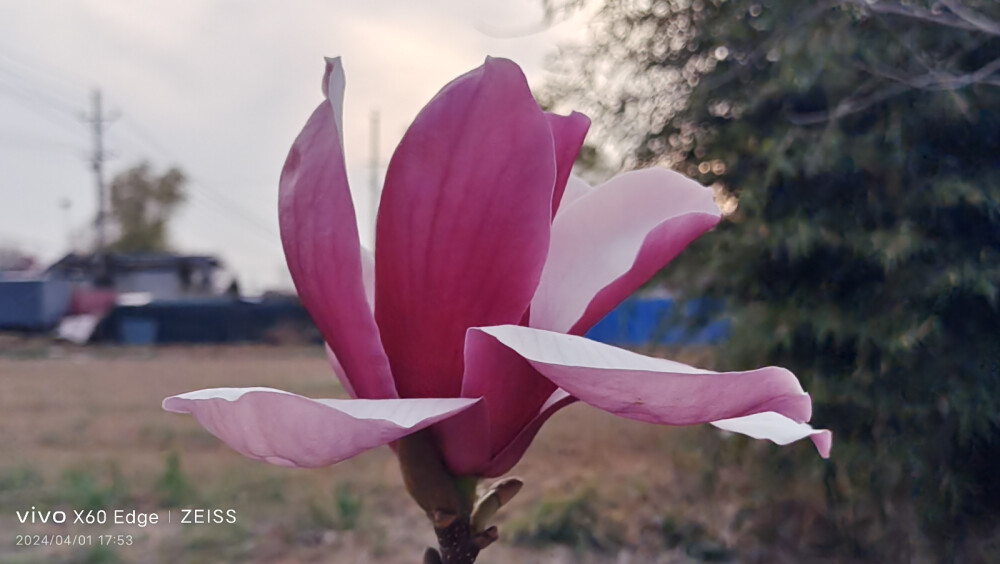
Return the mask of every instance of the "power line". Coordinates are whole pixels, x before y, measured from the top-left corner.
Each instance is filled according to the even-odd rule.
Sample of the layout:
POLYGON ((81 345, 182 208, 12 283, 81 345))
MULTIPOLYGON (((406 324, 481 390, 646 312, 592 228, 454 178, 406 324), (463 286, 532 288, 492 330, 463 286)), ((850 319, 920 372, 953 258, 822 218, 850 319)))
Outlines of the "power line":
POLYGON ((71 143, 54 140, 43 137, 19 133, 9 133, 4 131, 0 131, 0 144, 15 148, 64 154, 73 154, 77 156, 83 153, 82 147, 71 143))
POLYGON ((7 76, 9 81, 11 79, 16 80, 20 89, 27 90, 34 100, 41 102, 60 112, 72 115, 77 115, 80 110, 79 106, 51 93, 51 89, 42 89, 33 87, 30 83, 30 79, 26 78, 23 74, 18 73, 7 68, 0 64, 0 73, 7 76))
MULTIPOLYGON (((211 203, 229 217, 238 219, 254 233, 280 249, 279 236, 268 223, 264 221, 258 216, 250 212, 235 200, 224 193, 194 179, 190 179, 190 186, 207 201, 211 203)), ((148 147, 153 149, 169 160, 178 161, 170 151, 134 119, 126 115, 122 122, 134 135, 145 143, 148 147)))
POLYGON ((84 81, 77 77, 72 77, 72 80, 66 78, 66 71, 62 70, 57 70, 48 64, 16 50, 5 44, 0 41, 0 57, 9 61, 22 68, 26 69, 30 72, 51 82, 61 83, 63 86, 67 86, 81 94, 91 89, 90 86, 82 85, 84 81))
MULTIPOLYGON (((28 85, 30 80, 20 73, 0 64, 0 78, 6 75, 18 81, 17 87, 0 81, 0 93, 4 93, 60 127, 68 127, 67 123, 56 120, 41 108, 41 105, 64 114, 79 116, 80 112, 75 106, 49 93, 50 89, 42 89, 28 85)), ((192 178, 189 183, 194 192, 220 210, 223 214, 240 222, 259 237, 280 249, 279 236, 270 224, 245 208, 240 203, 224 193, 192 178)), ((90 158, 97 180, 99 196, 98 227, 99 248, 102 235, 103 218, 106 214, 104 206, 106 198, 103 177, 103 163, 107 156, 103 146, 103 133, 107 119, 102 116, 99 102, 95 102, 91 114, 83 118, 93 124, 94 150, 90 158)), ((22 54, 0 43, 0 59, 5 59, 50 82, 58 82, 77 90, 85 89, 78 81, 65 79, 62 72, 52 72, 47 65, 22 54)), ((150 148, 172 161, 177 161, 170 151, 133 118, 126 115, 122 122, 131 133, 150 148)), ((79 134, 79 130, 73 128, 74 134, 79 134)))
POLYGON ((0 93, 4 94, 9 98, 17 101, 24 107, 55 125, 72 132, 75 135, 79 135, 79 130, 75 127, 71 127, 69 122, 55 119, 52 113, 43 109, 44 106, 40 104, 38 99, 21 91, 16 87, 4 82, 0 81, 0 93))
POLYGON ((209 189, 207 185, 192 181, 192 186, 201 189, 201 194, 221 211, 228 214, 232 217, 239 218, 245 222, 248 227, 252 227, 250 232, 254 233, 279 249, 281 248, 279 242, 280 238, 275 231, 256 216, 251 215, 240 208, 233 207, 230 200, 220 195, 223 193, 209 189))

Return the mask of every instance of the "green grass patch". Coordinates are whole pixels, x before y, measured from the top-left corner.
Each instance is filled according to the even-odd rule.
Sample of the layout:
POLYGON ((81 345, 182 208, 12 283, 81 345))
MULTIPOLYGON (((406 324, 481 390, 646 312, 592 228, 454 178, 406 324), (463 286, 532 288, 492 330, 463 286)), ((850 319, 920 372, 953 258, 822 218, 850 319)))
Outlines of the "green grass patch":
POLYGON ((609 520, 602 518, 600 505, 593 491, 587 490, 575 496, 551 500, 544 500, 533 507, 521 518, 507 526, 511 540, 515 544, 539 548, 555 544, 569 546, 581 552, 586 550, 609 551, 619 548, 623 545, 623 537, 620 525, 609 520))
POLYGON ((117 465, 112 464, 106 475, 100 475, 86 469, 71 469, 63 473, 55 498, 58 503, 66 505, 75 509, 94 510, 122 507, 131 500, 128 484, 117 465))
POLYGON ((180 455, 176 452, 172 452, 166 456, 163 472, 157 481, 155 487, 156 500, 161 508, 173 508, 194 503, 198 498, 195 487, 182 470, 180 455))
POLYGON ((122 561, 114 547, 97 545, 73 554, 66 562, 66 564, 115 564, 122 561))
POLYGON ((332 496, 328 498, 323 496, 317 497, 310 500, 308 509, 309 525, 316 526, 320 528, 344 531, 357 529, 361 519, 364 504, 362 495, 356 492, 354 487, 349 483, 341 483, 334 488, 332 496))

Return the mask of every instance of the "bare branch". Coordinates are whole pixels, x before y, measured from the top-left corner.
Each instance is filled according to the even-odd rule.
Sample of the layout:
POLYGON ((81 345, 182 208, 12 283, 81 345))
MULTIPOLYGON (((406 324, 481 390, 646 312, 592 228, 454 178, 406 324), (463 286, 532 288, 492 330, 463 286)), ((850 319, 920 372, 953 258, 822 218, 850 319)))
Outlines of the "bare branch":
POLYGON ((956 90, 973 84, 1000 79, 1000 76, 990 76, 1000 70, 1000 59, 996 59, 973 72, 959 75, 938 71, 932 71, 916 77, 908 77, 883 69, 876 71, 879 75, 894 81, 903 83, 917 89, 936 90, 956 90))
POLYGON ((873 105, 911 90, 910 86, 899 83, 894 83, 868 96, 860 98, 850 97, 843 100, 832 110, 804 113, 793 113, 789 115, 789 121, 796 125, 812 125, 835 120, 863 111, 873 105))
POLYGON ((1000 76, 994 76, 1000 69, 1000 59, 996 59, 973 72, 959 75, 932 70, 925 74, 914 77, 905 76, 887 69, 869 69, 872 74, 895 82, 865 97, 850 96, 842 100, 833 110, 790 115, 790 121, 797 125, 811 125, 834 120, 863 111, 873 105, 911 90, 952 91, 976 84, 984 84, 992 86, 1000 86, 1000 76))
POLYGON ((935 24, 964 30, 981 32, 1000 36, 1000 29, 996 29, 996 24, 987 21, 990 25, 978 25, 967 20, 954 13, 950 14, 942 13, 938 14, 930 10, 904 5, 900 3, 885 2, 881 1, 870 2, 866 0, 837 0, 841 5, 859 7, 874 13, 894 15, 920 20, 935 24))
POLYGON ((956 0, 940 0, 955 16, 977 28, 979 30, 992 35, 1000 36, 1000 23, 993 21, 982 15, 966 7, 960 2, 956 0))

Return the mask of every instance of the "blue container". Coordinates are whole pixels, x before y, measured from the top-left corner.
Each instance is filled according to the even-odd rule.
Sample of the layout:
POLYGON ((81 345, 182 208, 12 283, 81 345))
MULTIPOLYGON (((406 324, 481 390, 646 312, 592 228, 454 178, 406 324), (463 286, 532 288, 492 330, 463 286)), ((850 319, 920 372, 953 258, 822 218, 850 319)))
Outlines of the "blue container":
POLYGON ((47 330, 57 325, 68 309, 71 288, 69 283, 63 280, 40 279, 36 280, 0 280, 0 329, 38 331, 47 330))

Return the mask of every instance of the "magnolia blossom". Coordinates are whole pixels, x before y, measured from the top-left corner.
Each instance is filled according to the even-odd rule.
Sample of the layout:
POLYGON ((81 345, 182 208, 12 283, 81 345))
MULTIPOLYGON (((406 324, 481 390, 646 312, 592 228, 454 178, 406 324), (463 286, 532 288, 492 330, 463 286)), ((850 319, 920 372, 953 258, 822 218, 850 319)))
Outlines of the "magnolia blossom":
POLYGON ((577 400, 626 418, 669 425, 709 424, 783 445, 809 436, 824 458, 831 447, 831 432, 810 428, 811 402, 792 372, 778 367, 719 373, 633 353, 580 336, 696 238, 718 222, 720 215, 710 190, 672 171, 656 168, 626 173, 592 189, 569 174, 590 122, 579 112, 564 117, 540 110, 519 67, 510 61, 490 58, 480 67, 452 81, 429 102, 409 128, 390 161, 378 213, 374 254, 361 247, 343 158, 342 103, 345 80, 339 59, 328 60, 323 81, 324 97, 293 144, 281 175, 279 201, 281 234, 287 261, 299 296, 323 335, 333 369, 351 399, 313 399, 270 388, 205 389, 165 399, 165 410, 192 414, 204 427, 244 456, 279 465, 303 467, 327 466, 423 430, 452 476, 490 477, 505 474, 518 462, 543 423, 557 410, 577 400))

